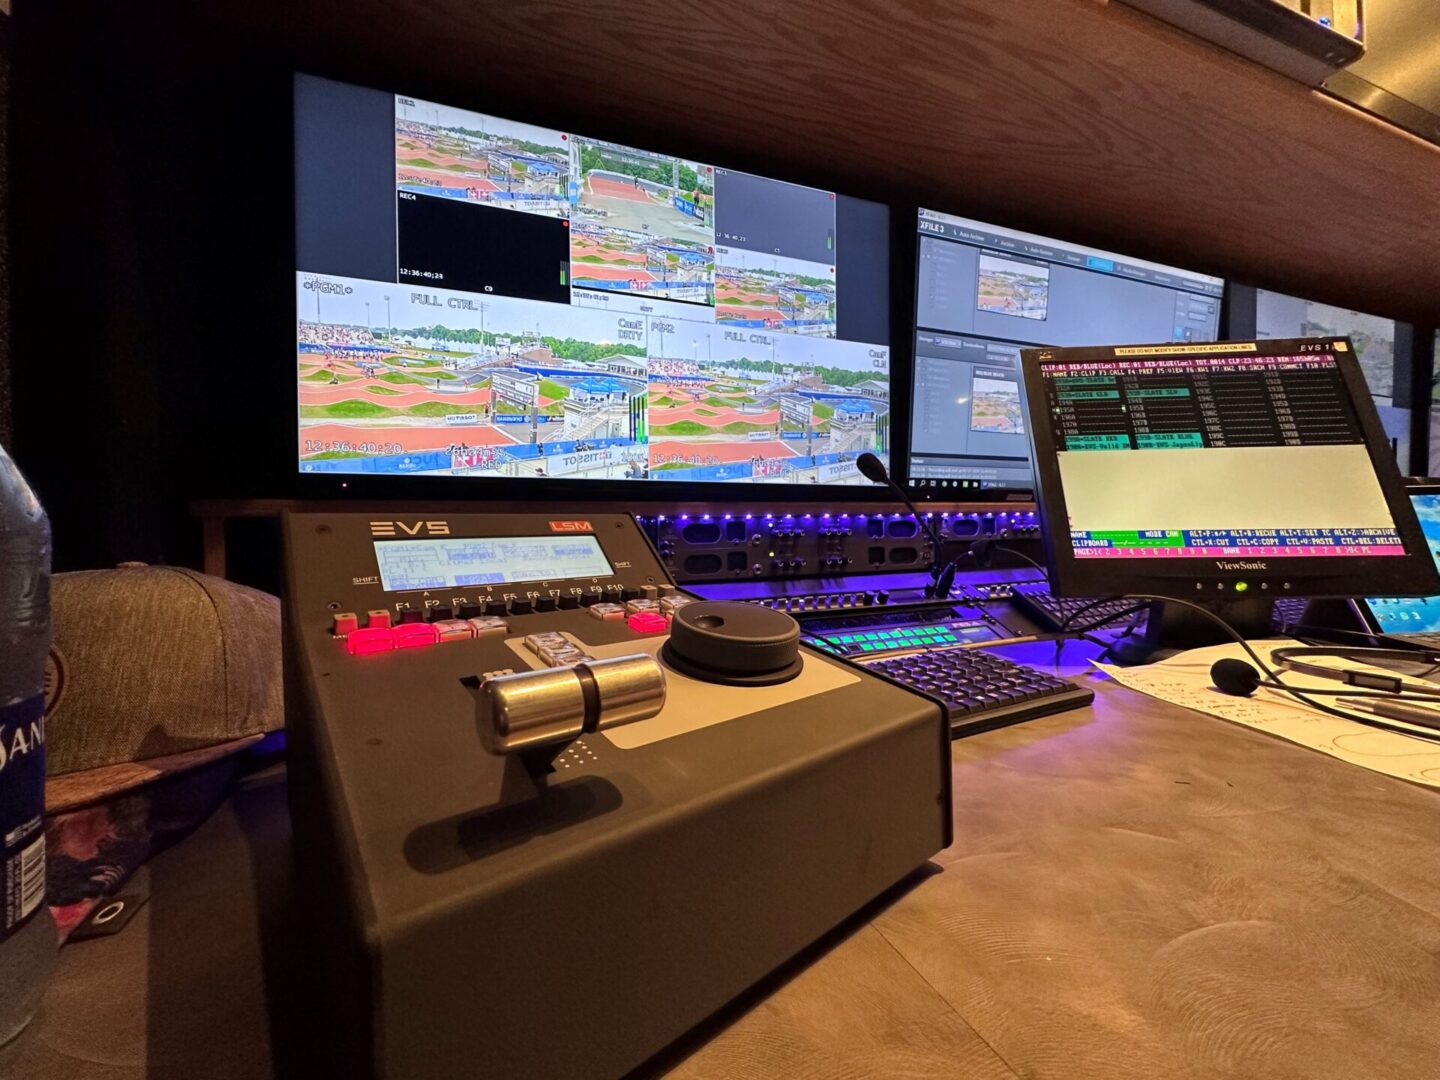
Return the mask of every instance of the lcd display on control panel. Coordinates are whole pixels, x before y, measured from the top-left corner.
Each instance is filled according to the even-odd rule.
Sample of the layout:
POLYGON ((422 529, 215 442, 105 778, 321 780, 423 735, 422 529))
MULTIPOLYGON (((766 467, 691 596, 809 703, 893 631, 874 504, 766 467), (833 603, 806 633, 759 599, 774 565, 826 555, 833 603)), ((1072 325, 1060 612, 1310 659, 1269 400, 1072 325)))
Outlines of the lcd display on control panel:
POLYGON ((543 537, 458 538, 413 540, 377 541, 374 546, 383 589, 393 592, 611 576, 614 571, 594 536, 543 537))
POLYGON ((655 481, 862 485, 857 456, 889 453, 889 209, 880 203, 562 130, 300 75, 295 84, 296 252, 296 396, 301 473, 469 477, 511 481, 655 481))

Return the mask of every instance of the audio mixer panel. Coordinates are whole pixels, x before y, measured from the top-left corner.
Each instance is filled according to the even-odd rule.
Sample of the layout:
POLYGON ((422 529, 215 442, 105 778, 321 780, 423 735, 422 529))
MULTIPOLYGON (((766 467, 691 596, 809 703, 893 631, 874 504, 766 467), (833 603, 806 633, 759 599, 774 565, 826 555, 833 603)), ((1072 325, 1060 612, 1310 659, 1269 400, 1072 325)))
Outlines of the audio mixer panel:
MULTIPOLYGON (((949 842, 949 726, 937 697, 907 691, 892 678, 807 647, 789 613, 682 593, 632 517, 610 514, 455 514, 425 518, 338 512, 287 515, 285 635, 292 816, 327 1002, 338 1034, 337 1073, 348 1076, 617 1075, 635 1067, 924 862, 949 842)), ((914 538, 885 537, 881 545, 914 544, 914 538)))
MULTIPOLYGON (((818 650, 847 659, 876 674, 934 698, 945 706, 952 733, 959 736, 1088 705, 1094 692, 1060 677, 1055 671, 1058 655, 1049 641, 1056 627, 1046 581, 1035 568, 969 571, 957 575, 948 598, 942 600, 929 594, 934 580, 928 571, 779 580, 742 580, 688 584, 687 591, 710 599, 737 602, 787 613, 799 621, 804 640, 818 650), (1023 659, 1002 655, 1019 650, 1023 659)), ((1087 614, 1081 622, 1098 625, 1115 614, 1114 604, 1131 611, 1133 605, 1118 600, 1087 614)))
POLYGON ((1033 511, 928 513, 924 524, 911 515, 873 510, 857 511, 789 512, 777 509, 646 515, 640 518, 667 571, 680 583, 748 578, 760 580, 833 576, 928 567, 936 554, 926 524, 934 526, 947 548, 992 535, 1032 543, 1039 533, 1033 511))

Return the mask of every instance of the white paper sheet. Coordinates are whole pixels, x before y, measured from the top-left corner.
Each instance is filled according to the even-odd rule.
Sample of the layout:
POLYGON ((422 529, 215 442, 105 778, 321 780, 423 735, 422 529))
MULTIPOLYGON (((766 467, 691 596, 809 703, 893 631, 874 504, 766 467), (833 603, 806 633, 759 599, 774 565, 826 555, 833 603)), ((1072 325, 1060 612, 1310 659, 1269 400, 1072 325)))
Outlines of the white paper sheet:
MULTIPOLYGON (((1222 658, 1250 659, 1239 645, 1230 644, 1192 650, 1149 666, 1127 667, 1096 663, 1096 667, 1124 686, 1168 702, 1248 726, 1384 774, 1440 788, 1440 744, 1378 729, 1315 711, 1282 692, 1263 688, 1250 698, 1227 695, 1214 688, 1209 675, 1211 664, 1222 658)), ((1341 689, 1339 682, 1285 671, 1282 681, 1298 689, 1341 689)), ((1270 649, 1299 644, 1287 638, 1249 643, 1268 662, 1270 649)), ((1382 670, 1325 659, 1316 662, 1357 670, 1382 670)))

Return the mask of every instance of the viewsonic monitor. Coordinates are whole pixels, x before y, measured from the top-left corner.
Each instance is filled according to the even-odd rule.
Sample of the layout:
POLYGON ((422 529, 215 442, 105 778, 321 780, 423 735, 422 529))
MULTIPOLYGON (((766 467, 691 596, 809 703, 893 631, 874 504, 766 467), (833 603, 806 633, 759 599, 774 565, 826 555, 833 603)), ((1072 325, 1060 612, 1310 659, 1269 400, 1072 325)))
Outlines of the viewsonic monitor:
POLYGON ((302 474, 455 477, 509 481, 649 481, 866 485, 853 462, 864 451, 889 456, 889 215, 881 204, 569 130, 301 75, 295 82, 297 467, 302 474))
POLYGON ((914 363, 908 481, 917 495, 936 496, 1033 488, 1033 474, 1019 390, 1019 353, 1025 345, 1080 346, 1155 340, 1210 342, 1217 338, 1225 282, 1220 278, 921 208, 918 215, 914 363))
POLYGON ((1022 357, 1043 533, 1055 591, 1061 595, 1096 596, 1138 593, 1222 603, 1235 599, 1436 594, 1440 581, 1348 338, 1333 338, 1065 349, 1026 349, 1022 357))

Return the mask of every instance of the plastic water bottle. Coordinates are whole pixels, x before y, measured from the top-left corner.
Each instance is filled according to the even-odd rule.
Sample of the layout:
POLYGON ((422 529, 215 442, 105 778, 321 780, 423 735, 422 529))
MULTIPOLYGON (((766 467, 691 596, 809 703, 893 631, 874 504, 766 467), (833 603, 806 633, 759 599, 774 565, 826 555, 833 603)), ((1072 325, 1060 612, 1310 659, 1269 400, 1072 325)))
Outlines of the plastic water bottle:
POLYGON ((44 669, 51 642, 49 577, 51 558, 49 522, 41 506, 4 449, 0 445, 0 1045, 20 1034, 35 1012, 56 960, 58 938, 45 901, 44 754, 44 669))

